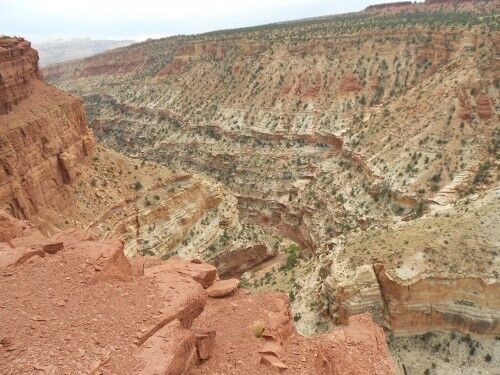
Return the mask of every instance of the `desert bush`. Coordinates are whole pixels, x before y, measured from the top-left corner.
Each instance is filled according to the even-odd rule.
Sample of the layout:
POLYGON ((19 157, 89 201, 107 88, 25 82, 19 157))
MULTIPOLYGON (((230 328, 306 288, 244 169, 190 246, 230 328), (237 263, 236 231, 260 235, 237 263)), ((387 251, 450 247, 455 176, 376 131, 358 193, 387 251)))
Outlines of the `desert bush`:
POLYGON ((259 320, 258 320, 254 322, 252 326, 252 329, 254 336, 258 338, 262 337, 263 334, 265 330, 265 324, 263 321, 259 320))

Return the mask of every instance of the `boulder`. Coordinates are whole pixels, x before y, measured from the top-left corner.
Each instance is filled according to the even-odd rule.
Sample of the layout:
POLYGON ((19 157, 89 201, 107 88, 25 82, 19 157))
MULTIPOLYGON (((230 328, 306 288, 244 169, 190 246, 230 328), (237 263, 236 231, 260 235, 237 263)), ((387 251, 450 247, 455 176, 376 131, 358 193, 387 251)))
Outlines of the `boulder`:
POLYGON ((278 356, 281 353, 282 349, 281 345, 276 341, 274 340, 266 340, 266 341, 262 347, 259 351, 260 354, 266 354, 278 356))
POLYGON ((177 272, 184 275, 188 276, 192 278, 202 285, 205 289, 209 287, 214 281, 217 275, 217 271, 215 266, 209 264, 203 263, 195 263, 183 260, 177 257, 171 257, 161 266, 165 269, 175 270, 177 272))
POLYGON ((71 248, 73 251, 85 258, 85 262, 93 267, 95 271, 95 275, 91 277, 90 282, 106 281, 116 279, 123 281, 129 281, 132 276, 132 268, 130 263, 124 252, 124 246, 122 241, 114 239, 115 240, 89 241, 84 241, 73 244, 71 248))
POLYGON ((64 243, 62 242, 50 242, 43 245, 42 249, 44 253, 50 254, 52 255, 64 249, 64 243))
POLYGON ((155 324, 144 331, 140 336, 138 341, 138 345, 142 345, 146 340, 167 324, 178 319, 184 328, 190 328, 194 319, 200 315, 203 311, 208 297, 206 292, 200 284, 191 277, 177 271, 168 261, 163 264, 145 269, 145 276, 152 278, 160 290, 161 301, 158 301, 158 308, 161 313, 157 316, 155 324))
POLYGON ((29 259, 34 256, 40 256, 42 257, 46 255, 42 250, 34 249, 27 247, 22 246, 14 247, 10 246, 5 243, 0 243, 0 269, 6 268, 10 266, 19 265, 25 262, 29 259))
POLYGON ((145 269, 153 267, 161 264, 164 262, 160 258, 152 256, 139 256, 129 259, 132 267, 132 276, 143 276, 145 272, 145 269))
POLYGON ((216 280, 211 286, 207 288, 207 292, 209 297, 216 298, 220 298, 228 296, 234 293, 238 286, 240 281, 233 278, 234 279, 220 280, 216 280))

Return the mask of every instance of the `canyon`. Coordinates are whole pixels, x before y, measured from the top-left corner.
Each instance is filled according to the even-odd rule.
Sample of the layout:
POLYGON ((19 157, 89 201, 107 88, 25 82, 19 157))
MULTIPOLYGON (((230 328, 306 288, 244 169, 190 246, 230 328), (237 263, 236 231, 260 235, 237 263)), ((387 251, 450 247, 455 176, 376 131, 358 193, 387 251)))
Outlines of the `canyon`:
POLYGON ((500 41, 495 1, 463 1, 395 2, 371 6, 362 12, 148 41, 39 70, 37 53, 23 38, 0 38, 0 252, 2 320, 16 311, 18 318, 0 332, 4 371, 43 371, 47 373, 187 373, 396 374, 494 374, 499 365, 494 351, 500 331, 499 277, 500 215, 498 166, 499 126, 498 102, 500 41), (59 332, 54 342, 47 344, 51 331, 70 326, 85 338, 77 342, 59 332), (44 353, 28 343, 29 329, 35 333, 37 345, 50 345, 44 353), (63 341, 73 348, 60 351, 63 341))
MULTIPOLYGON (((0 369, 1 373, 88 374, 161 374, 213 373, 229 370, 252 374, 271 374, 288 368, 298 374, 332 374, 341 371, 369 374, 395 373, 395 365, 390 356, 382 329, 367 314, 353 317, 346 328, 309 339, 296 334, 287 296, 279 293, 252 294, 238 287, 239 279, 220 280, 216 267, 195 258, 202 254, 200 241, 215 235, 221 227, 243 231, 234 211, 237 200, 226 197, 221 188, 193 175, 171 171, 154 164, 138 162, 96 145, 92 132, 88 127, 81 100, 44 83, 38 68, 38 55, 24 39, 3 37, 0 41, 2 114, 0 120, 2 187, 0 218, 0 318, 3 323, 0 332, 0 369), (172 256, 167 260, 148 254, 149 249, 174 249, 182 240, 185 250, 192 241, 198 253, 191 252, 191 261, 172 256), (201 219, 213 228, 198 235, 185 236, 201 219), (130 225, 135 229, 135 238, 130 238, 130 225), (236 358, 229 354, 228 347, 239 354, 236 358), (340 361, 337 355, 349 351, 340 361)), ((225 269, 229 272, 236 266, 240 272, 248 249, 237 252, 239 262, 232 261, 225 269)), ((258 245, 260 251, 260 256, 268 258, 266 245, 258 245)), ((253 255, 248 268, 257 260, 253 255)), ((218 267, 227 263, 220 258, 218 267)))

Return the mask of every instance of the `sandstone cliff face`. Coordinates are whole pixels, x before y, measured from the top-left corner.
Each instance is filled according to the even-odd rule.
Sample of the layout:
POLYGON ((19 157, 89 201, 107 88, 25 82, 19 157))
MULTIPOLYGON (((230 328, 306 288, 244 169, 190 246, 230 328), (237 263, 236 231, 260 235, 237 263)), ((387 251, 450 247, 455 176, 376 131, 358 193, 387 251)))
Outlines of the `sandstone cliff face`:
POLYGON ((332 316, 339 322, 347 322, 349 316, 369 311, 375 318, 377 322, 400 334, 410 334, 423 333, 435 330, 453 330, 469 333, 494 336, 500 334, 500 307, 497 296, 500 292, 500 285, 496 279, 484 279, 477 277, 444 277, 437 275, 418 274, 404 279, 388 273, 383 265, 378 264, 373 267, 366 265, 357 268, 354 275, 342 281, 329 280, 322 291, 328 296, 332 316))
POLYGON ((5 114, 16 104, 23 99, 29 96, 32 90, 31 84, 33 80, 39 79, 41 75, 38 69, 38 55, 36 51, 32 49, 30 43, 20 38, 10 38, 4 37, 0 39, 0 115, 5 114))
POLYGON ((80 164, 84 164, 93 150, 95 141, 91 132, 87 127, 82 102, 73 96, 63 93, 49 86, 41 81, 37 63, 38 59, 36 51, 30 48, 30 44, 22 39, 3 38, 1 42, 2 50, 0 54, 0 75, 2 79, 0 90, 1 103, 0 126, 0 203, 17 217, 28 218, 45 208, 63 208, 65 204, 64 199, 54 199, 59 193, 62 186, 75 181, 79 173, 80 164))
POLYGON ((381 292, 387 306, 392 329, 396 332, 426 332, 438 329, 455 330, 480 334, 495 335, 500 334, 500 303, 497 297, 500 295, 500 283, 494 279, 485 279, 470 277, 452 278, 440 277, 436 275, 419 275, 406 279, 402 279, 387 273, 382 265, 375 265, 375 271, 380 284, 381 292))
POLYGON ((330 271, 322 286, 322 295, 330 315, 339 322, 346 322, 349 316, 369 311, 378 323, 402 335, 422 333, 435 330, 447 330, 489 336, 498 335, 500 318, 498 300, 500 281, 497 270, 498 256, 496 249, 498 244, 500 202, 497 191, 492 191, 471 202, 465 198, 453 207, 402 224, 397 228, 368 229, 363 233, 353 234, 337 245, 332 257, 330 271))
POLYGON ((130 256, 152 254, 166 257, 179 253, 188 258, 207 258, 207 248, 225 233, 237 233, 240 228, 235 198, 228 195, 220 186, 188 173, 176 173, 156 165, 137 162, 106 149, 96 148, 92 131, 88 128, 81 100, 44 83, 39 76, 37 53, 23 39, 3 38, 0 62, 2 113, 0 117, 0 206, 16 217, 24 219, 29 218, 45 231, 53 231, 71 224, 89 229, 103 238, 120 237, 125 243, 125 253, 130 256))

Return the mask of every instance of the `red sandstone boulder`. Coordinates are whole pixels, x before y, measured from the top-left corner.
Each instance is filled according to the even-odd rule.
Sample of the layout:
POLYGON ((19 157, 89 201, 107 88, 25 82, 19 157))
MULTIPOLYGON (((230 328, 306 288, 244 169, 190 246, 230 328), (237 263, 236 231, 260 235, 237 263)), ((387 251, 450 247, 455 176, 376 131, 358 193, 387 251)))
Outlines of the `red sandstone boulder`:
POLYGON ((64 248, 64 243, 62 242, 51 242, 43 245, 42 248, 44 253, 50 254, 52 255, 57 253, 58 252, 63 250, 64 248))
POLYGON ((209 297, 216 298, 220 298, 228 296, 234 293, 238 286, 240 281, 233 278, 234 279, 220 280, 216 280, 211 286, 207 288, 207 292, 209 297))
POLYGON ((276 356, 274 355, 264 354, 262 355, 261 356, 261 363, 270 366, 274 367, 280 371, 285 371, 288 367, 276 356))
POLYGON ((282 350, 282 348, 280 344, 274 340, 266 340, 266 341, 262 347, 259 351, 260 354, 265 354, 279 356, 282 350))
POLYGON ((281 343, 296 333, 291 312, 289 298, 285 295, 278 292, 269 292, 259 297, 263 298, 266 302, 266 315, 265 323, 266 321, 265 329, 263 336, 266 340, 271 341, 273 340, 279 343, 281 343))
POLYGON ((19 265, 25 262, 29 259, 34 256, 40 256, 42 257, 46 254, 41 250, 35 250, 29 247, 20 246, 18 247, 13 247, 5 243, 0 243, 0 269, 6 268, 10 266, 19 265))
POLYGON ((143 276, 145 272, 145 269, 153 267, 162 264, 164 261, 157 257, 151 256, 139 256, 129 259, 132 267, 132 276, 143 276))
POLYGON ((165 263, 160 266, 167 270, 173 270, 181 274, 188 276, 192 278, 201 284, 205 289, 209 287, 214 281, 217 275, 217 271, 215 267, 211 265, 204 263, 195 263, 183 260, 177 257, 170 257, 165 263))
POLYGON ((91 277, 90 282, 105 281, 113 279, 117 279, 123 281, 127 281, 131 279, 132 275, 132 268, 128 259, 125 255, 123 242, 119 240, 105 240, 101 241, 84 241, 73 244, 68 248, 84 258, 86 263, 92 266, 95 271, 95 275, 91 277))
MULTIPOLYGON (((172 267, 172 262, 163 262, 165 263, 145 269, 145 276, 153 279, 160 290, 161 300, 157 302, 160 313, 155 324, 144 331, 140 336, 138 342, 139 346, 143 343, 156 332, 167 324, 178 319, 184 328, 190 328, 195 318, 199 316, 203 311, 208 297, 201 284, 192 277, 177 271, 175 267, 172 267)), ((178 265, 178 260, 174 263, 178 265)))

